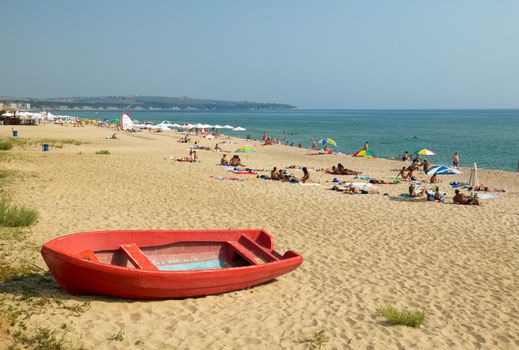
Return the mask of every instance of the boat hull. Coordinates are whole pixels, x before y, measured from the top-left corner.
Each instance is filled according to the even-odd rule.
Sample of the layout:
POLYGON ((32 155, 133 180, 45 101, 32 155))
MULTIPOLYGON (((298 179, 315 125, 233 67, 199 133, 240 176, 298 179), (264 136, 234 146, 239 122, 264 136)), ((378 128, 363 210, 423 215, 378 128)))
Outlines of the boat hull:
POLYGON ((152 299, 181 298, 223 293, 253 286, 273 279, 296 269, 303 261, 303 257, 295 252, 287 251, 282 257, 273 250, 273 242, 268 240, 265 235, 271 236, 261 230, 228 230, 226 231, 110 231, 81 233, 65 236, 46 243, 42 248, 41 253, 53 276, 63 289, 74 295, 90 294, 139 299, 152 299), (237 242, 243 235, 247 235, 248 239, 262 244, 261 248, 277 259, 266 263, 217 269, 178 271, 170 271, 150 270, 113 265, 82 258, 77 254, 92 245, 94 250, 113 249, 123 244, 135 243, 141 246, 151 246, 175 242, 191 241, 202 242, 237 242))

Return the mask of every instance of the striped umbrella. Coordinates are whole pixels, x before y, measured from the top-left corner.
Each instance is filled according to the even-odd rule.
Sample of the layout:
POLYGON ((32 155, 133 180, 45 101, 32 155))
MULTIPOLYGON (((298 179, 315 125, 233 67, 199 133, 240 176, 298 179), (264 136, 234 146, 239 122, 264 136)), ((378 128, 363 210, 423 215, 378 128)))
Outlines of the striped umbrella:
POLYGON ((235 150, 236 153, 251 153, 256 152, 252 147, 248 146, 244 146, 235 150))
POLYGON ((354 157, 359 157, 372 158, 376 158, 376 156, 373 152, 366 150, 363 149, 357 152, 352 155, 354 157))
POLYGON ((436 155, 436 153, 428 149, 424 149, 426 148, 418 150, 414 153, 417 155, 424 156, 432 156, 436 155))
POLYGON ((455 168, 444 165, 439 165, 431 167, 427 170, 426 175, 431 175, 435 174, 442 175, 450 175, 461 174, 463 173, 459 170, 455 168))
POLYGON ((320 140, 319 139, 319 143, 323 144, 324 145, 330 145, 337 146, 336 142, 333 139, 329 138, 324 138, 320 140))

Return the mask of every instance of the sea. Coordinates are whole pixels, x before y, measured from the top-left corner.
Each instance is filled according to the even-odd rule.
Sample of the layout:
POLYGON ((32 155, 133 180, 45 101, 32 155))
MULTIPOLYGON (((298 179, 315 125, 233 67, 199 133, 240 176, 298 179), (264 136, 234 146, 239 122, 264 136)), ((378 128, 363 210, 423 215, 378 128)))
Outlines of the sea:
MULTIPOLYGON (((336 143, 335 151, 350 154, 360 150, 367 140, 369 144, 369 150, 374 152, 379 158, 398 159, 407 151, 411 153, 423 148, 433 151, 438 155, 427 157, 433 164, 441 164, 452 165, 453 152, 458 152, 461 166, 472 166, 473 162, 477 162, 478 167, 498 169, 516 172, 519 166, 519 110, 458 110, 307 110, 224 112, 156 110, 136 110, 131 112, 131 117, 141 122, 148 121, 158 123, 164 120, 179 124, 192 123, 228 125, 244 127, 247 131, 235 131, 224 129, 221 132, 231 136, 262 139, 264 132, 270 137, 277 138, 283 143, 293 144, 296 148, 300 142, 304 148, 310 148, 312 139, 332 138, 336 143)), ((123 111, 109 110, 70 110, 62 111, 52 110, 53 114, 77 116, 92 119, 118 119, 123 111)))

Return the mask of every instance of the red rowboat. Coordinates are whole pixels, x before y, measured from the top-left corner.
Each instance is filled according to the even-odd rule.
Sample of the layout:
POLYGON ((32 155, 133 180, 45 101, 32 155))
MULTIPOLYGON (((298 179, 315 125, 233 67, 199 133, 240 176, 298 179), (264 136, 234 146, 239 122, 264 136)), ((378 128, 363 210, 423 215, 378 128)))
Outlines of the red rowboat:
POLYGON ((52 274, 61 287, 72 294, 92 294, 141 299, 180 298, 222 293, 245 288, 265 282, 296 269, 303 261, 303 257, 290 249, 282 256, 275 251, 272 236, 261 229, 249 230, 213 230, 177 231, 155 230, 82 232, 59 237, 44 244, 41 253, 52 274))

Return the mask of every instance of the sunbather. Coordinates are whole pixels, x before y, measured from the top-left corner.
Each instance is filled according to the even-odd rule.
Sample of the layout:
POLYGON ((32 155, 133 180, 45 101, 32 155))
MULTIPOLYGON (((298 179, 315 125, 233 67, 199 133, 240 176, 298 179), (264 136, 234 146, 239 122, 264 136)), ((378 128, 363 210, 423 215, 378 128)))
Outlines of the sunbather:
POLYGON ((453 202, 456 204, 476 205, 480 205, 480 204, 477 198, 472 198, 474 197, 467 196, 459 191, 459 189, 455 189, 455 195, 453 198, 453 202))
POLYGON ((221 157, 221 161, 220 164, 223 165, 228 166, 229 164, 229 162, 225 154, 224 154, 222 158, 221 157))
POLYGON ((271 171, 271 179, 274 180, 280 180, 279 175, 277 171, 277 167, 273 167, 273 169, 271 171))
POLYGON ((404 165, 402 168, 396 177, 396 178, 401 177, 404 179, 406 179, 407 176, 405 171, 406 167, 404 165))

